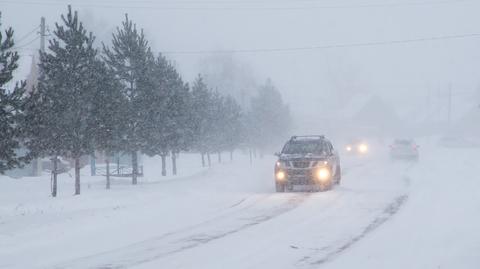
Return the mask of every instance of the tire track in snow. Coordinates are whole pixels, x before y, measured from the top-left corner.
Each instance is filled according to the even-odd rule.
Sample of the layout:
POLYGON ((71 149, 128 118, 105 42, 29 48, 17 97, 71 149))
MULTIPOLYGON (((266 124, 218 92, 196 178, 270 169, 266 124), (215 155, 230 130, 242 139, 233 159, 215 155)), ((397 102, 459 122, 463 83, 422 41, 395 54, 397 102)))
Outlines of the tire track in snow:
POLYGON ((328 253, 322 258, 318 260, 308 263, 311 265, 322 265, 332 260, 361 240, 373 231, 389 220, 392 216, 396 214, 405 203, 408 199, 408 195, 402 195, 397 197, 389 204, 385 207, 381 215, 376 218, 368 225, 364 228, 362 232, 337 248, 332 251, 328 253))
POLYGON ((324 250, 333 249, 321 258, 317 260, 309 262, 313 257, 307 256, 299 260, 296 264, 303 264, 307 263, 311 266, 320 266, 327 263, 335 258, 357 243, 390 219, 395 215, 408 200, 409 196, 408 189, 411 180, 407 173, 411 169, 415 166, 415 163, 411 163, 405 167, 404 174, 402 177, 404 184, 407 189, 407 192, 396 197, 383 209, 382 213, 378 216, 371 222, 358 234, 346 242, 337 247, 329 246, 324 247, 318 250, 326 251, 324 250))
MULTIPOLYGON (((197 225, 138 243, 110 251, 81 258, 57 265, 53 267, 58 269, 63 268, 91 268, 114 269, 127 268, 149 262, 212 242, 273 219, 294 209, 308 199, 311 193, 303 193, 299 194, 295 194, 284 203, 273 208, 269 208, 264 211, 250 213, 247 209, 261 205, 258 201, 251 205, 236 211, 237 213, 230 217, 215 217, 218 222, 211 219, 197 225)), ((267 195, 266 197, 257 200, 261 201, 274 195, 267 195)))
MULTIPOLYGON (((242 231, 249 228, 260 224, 286 213, 296 208, 306 200, 313 193, 297 192, 285 194, 288 195, 295 195, 286 202, 273 208, 268 208, 265 213, 249 212, 250 209, 260 206, 265 201, 283 194, 271 193, 257 198, 253 195, 249 195, 241 199, 224 209, 226 212, 204 221, 197 224, 180 229, 137 243, 127 246, 61 263, 53 267, 58 269, 63 268, 90 268, 115 269, 127 268, 163 258, 190 249, 197 247, 242 231), (249 202, 252 197, 257 199, 249 202), (233 223, 221 224, 229 221, 233 223), (240 218, 243 214, 247 215, 240 218)), ((351 171, 343 171, 344 176, 351 171)))

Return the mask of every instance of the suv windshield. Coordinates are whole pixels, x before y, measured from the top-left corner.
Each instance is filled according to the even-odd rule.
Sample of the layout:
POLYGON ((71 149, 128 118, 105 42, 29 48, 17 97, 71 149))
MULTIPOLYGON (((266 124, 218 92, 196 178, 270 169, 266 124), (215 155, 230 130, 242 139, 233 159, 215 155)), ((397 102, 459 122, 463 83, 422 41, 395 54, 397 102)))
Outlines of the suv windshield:
POLYGON ((284 147, 282 151, 283 154, 308 154, 325 155, 325 154, 327 150, 323 143, 319 141, 289 141, 284 147))

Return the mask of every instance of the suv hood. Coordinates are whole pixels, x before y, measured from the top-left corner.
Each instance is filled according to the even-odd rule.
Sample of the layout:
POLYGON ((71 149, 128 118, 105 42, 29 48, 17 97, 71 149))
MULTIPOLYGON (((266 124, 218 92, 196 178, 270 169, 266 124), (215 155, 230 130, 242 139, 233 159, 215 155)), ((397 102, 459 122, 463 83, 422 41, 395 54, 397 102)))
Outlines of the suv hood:
POLYGON ((326 156, 322 155, 308 154, 281 154, 279 157, 280 160, 289 160, 287 161, 294 160, 326 160, 326 156))

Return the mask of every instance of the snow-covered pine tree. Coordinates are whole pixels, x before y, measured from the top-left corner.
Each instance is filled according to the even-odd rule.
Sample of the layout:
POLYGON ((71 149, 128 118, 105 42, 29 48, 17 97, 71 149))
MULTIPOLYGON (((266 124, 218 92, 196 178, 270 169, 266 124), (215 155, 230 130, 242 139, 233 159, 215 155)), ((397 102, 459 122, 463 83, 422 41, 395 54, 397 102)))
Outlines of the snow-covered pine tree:
POLYGON ((222 144, 224 149, 230 153, 230 160, 233 161, 233 151, 239 147, 242 142, 244 142, 244 132, 245 132, 243 124, 244 124, 242 110, 239 104, 232 97, 228 96, 224 99, 222 107, 223 114, 222 121, 222 144))
POLYGON ((148 72, 150 72, 149 76, 151 79, 152 87, 147 88, 148 94, 142 93, 138 98, 144 98, 144 107, 142 108, 149 112, 145 114, 145 124, 142 124, 143 130, 140 134, 141 138, 145 142, 141 149, 143 153, 147 154, 149 156, 153 156, 157 155, 161 156, 162 162, 162 176, 166 176, 166 157, 169 153, 168 136, 168 124, 170 120, 168 115, 169 111, 167 106, 171 91, 169 88, 168 82, 167 69, 169 64, 165 57, 159 55, 152 64, 152 68, 149 68, 148 72))
POLYGON ((106 67, 105 63, 98 60, 96 63, 94 75, 96 76, 98 89, 95 93, 92 106, 92 113, 93 117, 90 120, 90 131, 93 135, 95 150, 103 151, 105 155, 106 171, 106 189, 110 189, 110 159, 113 154, 122 151, 123 139, 125 111, 123 107, 126 101, 121 91, 122 86, 113 73, 106 67))
POLYGON ((188 135, 188 127, 187 123, 188 115, 188 87, 183 81, 173 65, 163 56, 159 55, 156 60, 155 65, 155 90, 152 94, 151 99, 157 101, 149 114, 151 119, 152 128, 147 139, 149 141, 148 146, 143 150, 149 155, 160 155, 162 159, 162 175, 166 176, 166 157, 171 151, 172 163, 172 172, 176 175, 176 157, 181 149, 185 149, 187 144, 185 139, 188 135))
POLYGON ((33 109, 37 114, 27 118, 32 127, 35 126, 39 129, 34 129, 29 132, 31 136, 27 144, 34 155, 41 156, 54 154, 74 159, 75 167, 75 195, 80 195, 80 157, 91 152, 93 147, 93 137, 90 124, 93 112, 92 110, 95 94, 98 89, 96 71, 95 67, 97 51, 93 48, 94 36, 86 31, 82 24, 78 19, 77 12, 72 12, 70 5, 67 14, 61 16, 63 26, 57 23, 53 39, 49 41, 49 51, 40 53, 40 74, 37 91, 32 95, 34 102, 38 103, 40 109, 33 109))
POLYGON ((226 110, 224 106, 225 102, 225 98, 217 91, 213 91, 211 95, 211 99, 209 109, 209 118, 210 126, 208 130, 207 142, 209 146, 209 152, 216 152, 218 156, 218 162, 221 162, 221 153, 225 148, 225 138, 226 116, 225 114, 226 110))
POLYGON ((151 107, 156 101, 149 97, 154 87, 153 82, 152 71, 154 59, 147 41, 142 30, 138 31, 135 24, 126 15, 122 27, 118 27, 116 33, 113 34, 112 47, 103 46, 104 55, 104 59, 117 78, 123 84, 122 93, 126 100, 126 104, 122 107, 126 110, 125 114, 124 136, 123 151, 130 153, 132 157, 132 184, 137 184, 138 166, 138 152, 144 149, 146 142, 145 137, 151 124, 148 118, 151 107))
POLYGON ((211 145, 210 143, 210 139, 212 127, 212 92, 208 88, 201 75, 198 75, 192 86, 191 115, 191 125, 193 133, 193 148, 200 152, 202 159, 202 166, 206 166, 205 159, 205 155, 209 157, 211 145))
POLYGON ((190 143, 192 135, 192 131, 189 122, 191 110, 190 109, 190 97, 189 86, 184 83, 180 75, 171 63, 167 71, 169 88, 172 91, 167 105, 169 113, 168 116, 170 119, 168 128, 169 132, 169 147, 171 152, 172 170, 173 175, 177 175, 177 165, 176 160, 180 151, 187 149, 190 143))
POLYGON ((55 104, 51 100, 52 96, 46 93, 51 86, 47 86, 50 81, 46 81, 41 74, 38 81, 41 81, 26 98, 23 115, 21 123, 22 135, 24 143, 29 150, 28 155, 30 159, 51 156, 53 164, 52 173, 53 177, 51 193, 53 197, 57 197, 57 158, 62 151, 62 146, 56 138, 62 136, 63 131, 61 126, 54 123, 59 121, 61 116, 55 109, 55 104))
MULTIPOLYGON (((13 79, 13 73, 18 67, 19 54, 14 49, 14 32, 12 28, 5 29, 3 36, 0 20, 0 173, 4 173, 7 170, 13 168, 21 163, 21 158, 17 156, 16 151, 20 146, 18 137, 19 127, 17 120, 21 110, 23 95, 25 91, 25 82, 16 83, 11 91, 6 88, 7 84, 13 79)), ((1 12, 0 17, 1 20, 1 12)))
POLYGON ((261 150, 261 152, 268 149, 281 141, 289 132, 291 125, 291 118, 288 105, 284 104, 281 94, 275 87, 269 79, 265 84, 258 89, 258 93, 251 101, 251 111, 249 112, 248 119, 250 126, 247 127, 249 132, 250 141, 253 147, 261 150))

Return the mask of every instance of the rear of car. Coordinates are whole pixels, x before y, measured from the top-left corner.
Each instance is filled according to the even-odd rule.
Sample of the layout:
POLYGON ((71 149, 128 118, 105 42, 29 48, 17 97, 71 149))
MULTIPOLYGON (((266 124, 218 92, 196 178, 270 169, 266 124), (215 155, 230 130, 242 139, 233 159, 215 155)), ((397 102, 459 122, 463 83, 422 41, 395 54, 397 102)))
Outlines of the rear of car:
POLYGON ((391 159, 396 160, 402 159, 407 160, 413 160, 417 161, 419 158, 419 150, 418 152, 419 147, 415 142, 414 140, 410 139, 396 139, 390 146, 390 155, 391 159))
POLYGON ((277 192, 291 191, 295 190, 312 191, 326 190, 331 188, 335 184, 339 184, 341 177, 340 165, 338 156, 331 143, 323 136, 293 136, 284 146, 275 165, 274 173, 276 188, 277 192))

